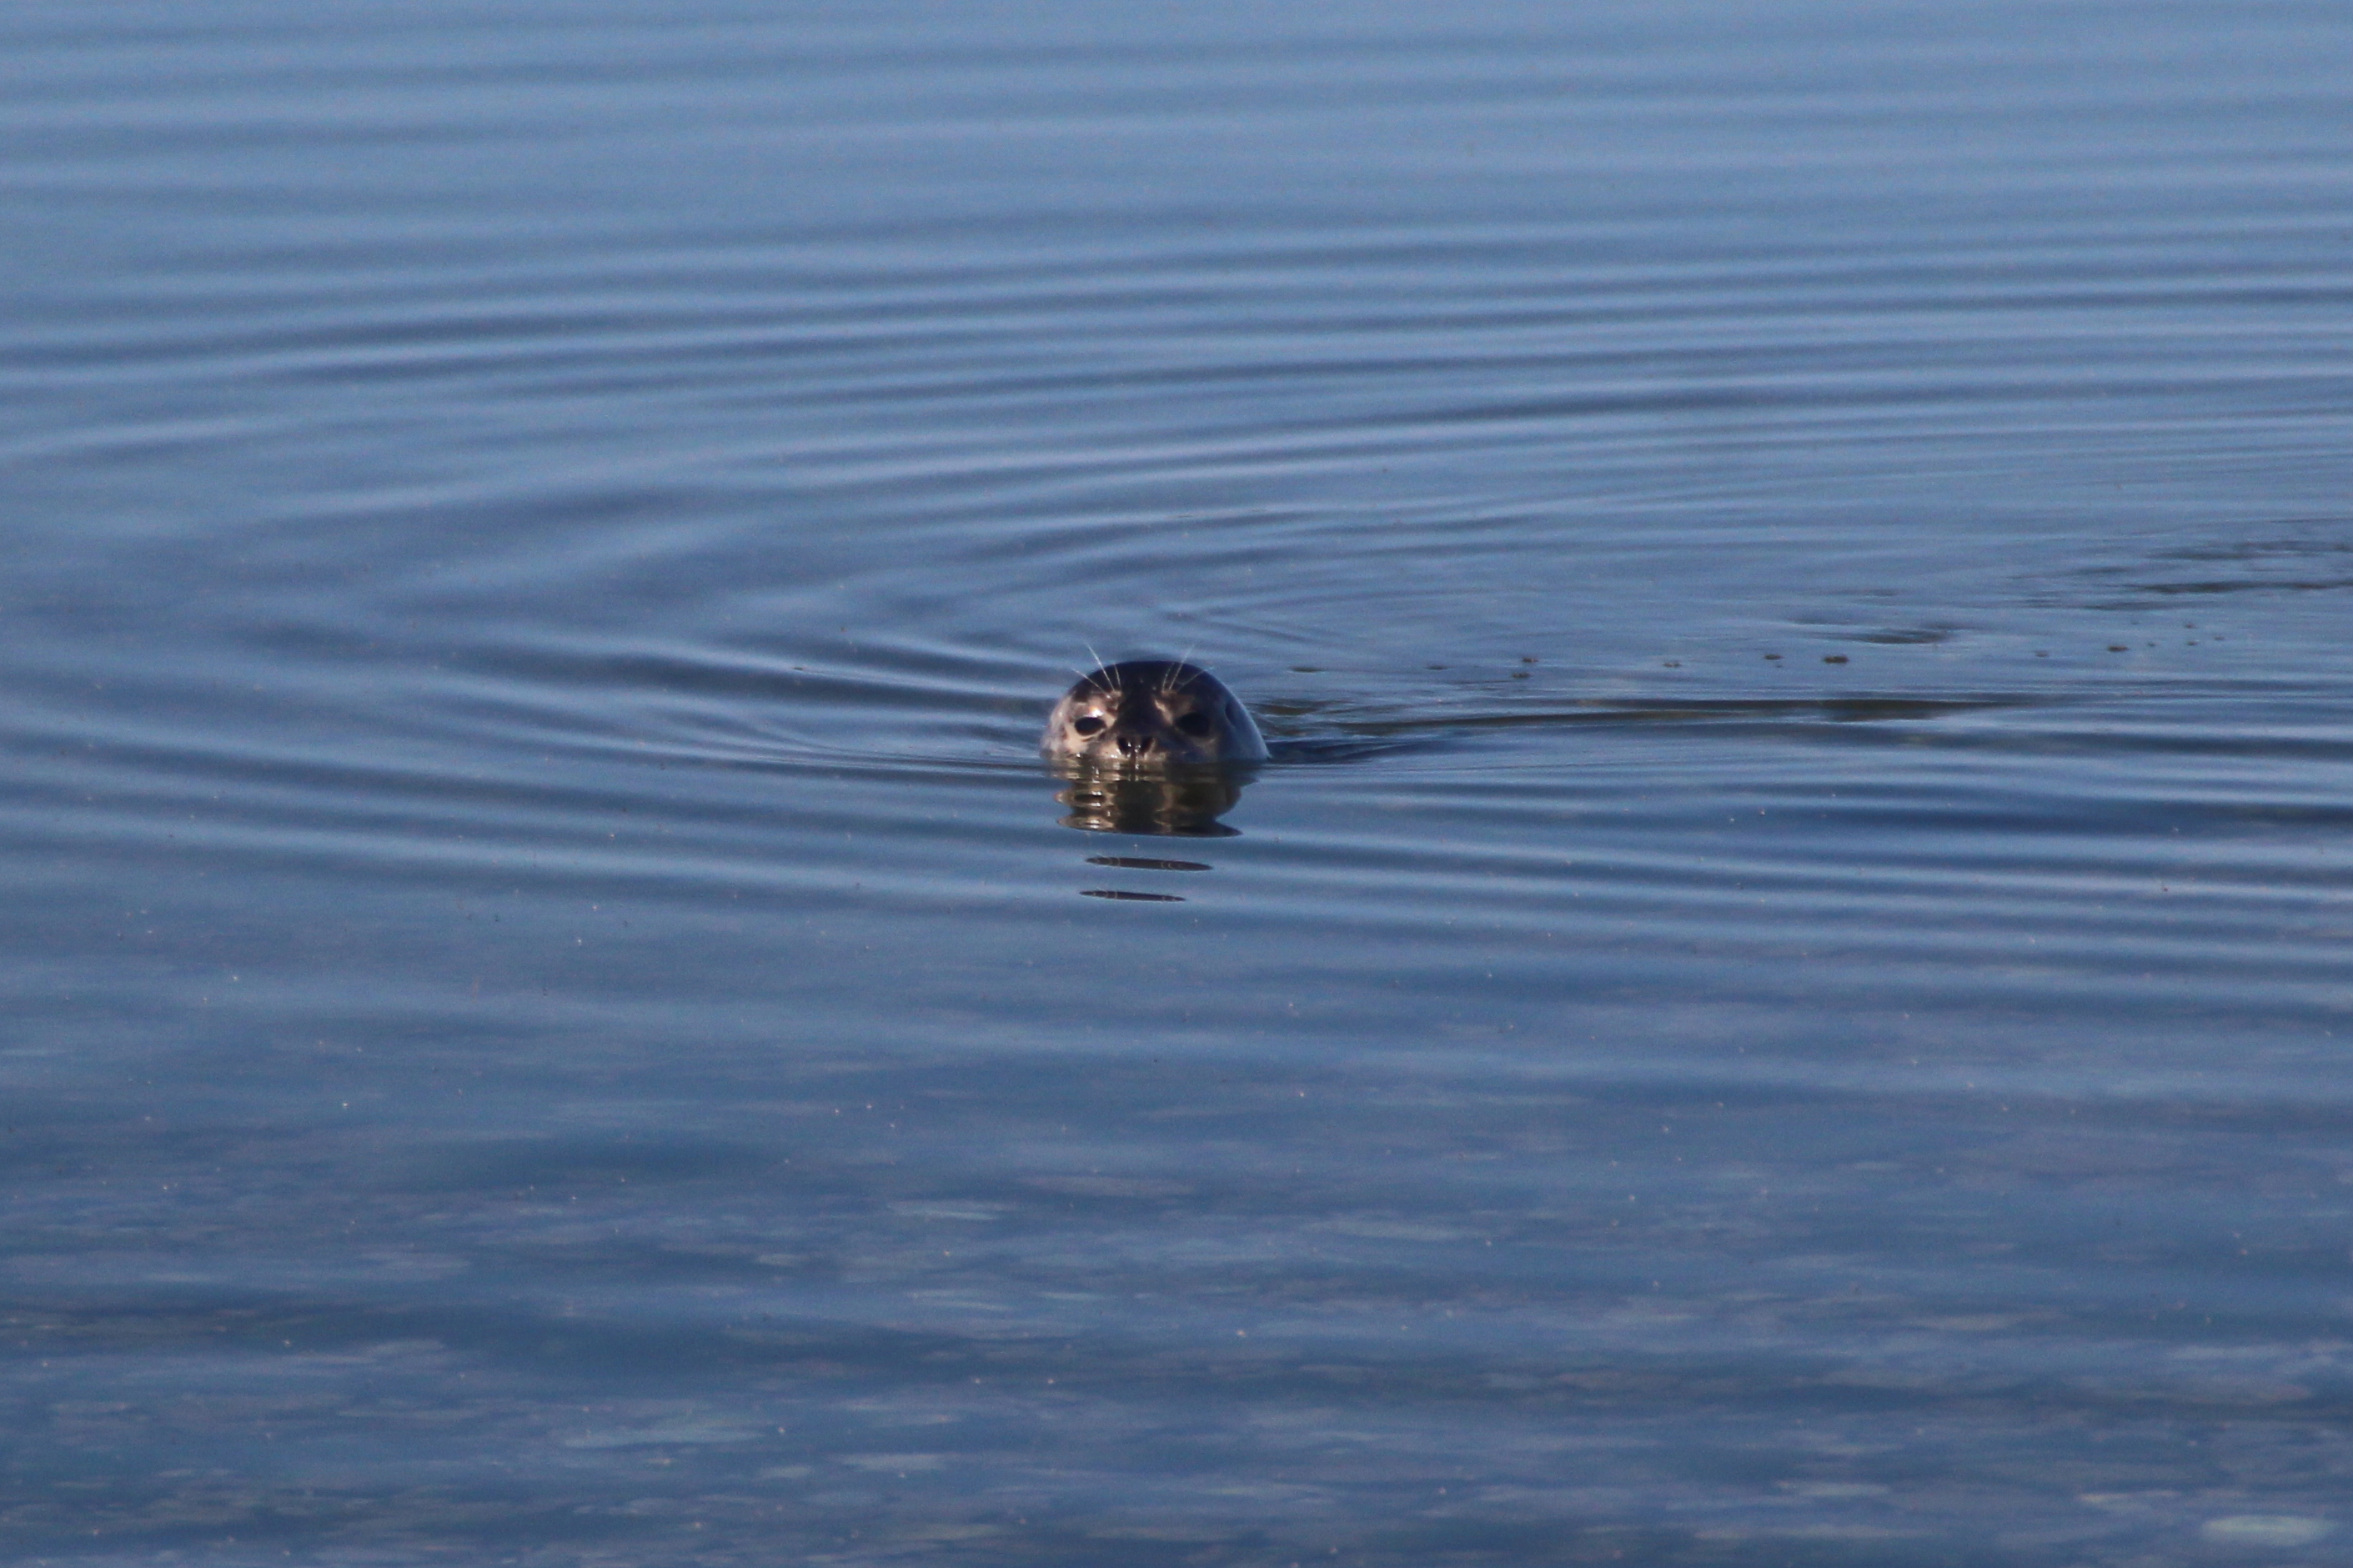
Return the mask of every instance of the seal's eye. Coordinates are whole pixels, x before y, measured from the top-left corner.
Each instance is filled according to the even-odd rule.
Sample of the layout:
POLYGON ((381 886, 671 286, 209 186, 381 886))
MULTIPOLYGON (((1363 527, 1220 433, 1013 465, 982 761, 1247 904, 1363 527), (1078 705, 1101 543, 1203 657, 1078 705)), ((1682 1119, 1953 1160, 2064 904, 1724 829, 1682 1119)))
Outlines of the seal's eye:
POLYGON ((1072 731, 1082 736, 1091 736, 1104 729, 1104 721, 1097 716, 1087 715, 1076 718, 1071 722, 1072 731))
POLYGON ((1185 714, 1175 720, 1175 728, 1186 735, 1197 738, 1206 737, 1212 732, 1213 725, 1207 715, 1197 711, 1185 714))

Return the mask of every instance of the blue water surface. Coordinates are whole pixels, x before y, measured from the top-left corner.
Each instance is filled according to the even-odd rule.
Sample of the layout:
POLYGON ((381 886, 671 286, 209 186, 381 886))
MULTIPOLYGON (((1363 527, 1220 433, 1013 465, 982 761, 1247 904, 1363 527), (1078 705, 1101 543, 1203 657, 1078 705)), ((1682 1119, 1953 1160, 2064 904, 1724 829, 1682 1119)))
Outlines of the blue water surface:
POLYGON ((1013 5, 20 3, 0 16, 1 965, 0 1558, 68 1564, 1646 1563, 2147 1568, 2341 1563, 2353 1531, 2353 14, 2327 4, 1013 5), (1212 832, 1096 831, 1033 752, 1045 708, 1096 657, 1193 656, 1253 705, 1276 752, 1212 832))

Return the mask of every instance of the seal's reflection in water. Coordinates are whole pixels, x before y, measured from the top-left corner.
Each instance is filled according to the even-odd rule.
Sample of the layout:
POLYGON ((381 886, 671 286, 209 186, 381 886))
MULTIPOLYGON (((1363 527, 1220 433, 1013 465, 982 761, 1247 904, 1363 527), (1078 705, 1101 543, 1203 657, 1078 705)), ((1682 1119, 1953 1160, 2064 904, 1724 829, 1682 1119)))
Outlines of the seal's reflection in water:
POLYGON ((1236 837, 1240 832, 1219 820, 1238 803, 1251 775, 1247 770, 1226 767, 1172 770, 1144 773, 1081 767, 1060 771, 1066 784, 1054 796, 1070 812, 1059 819, 1061 826, 1082 830, 1167 837, 1236 837))

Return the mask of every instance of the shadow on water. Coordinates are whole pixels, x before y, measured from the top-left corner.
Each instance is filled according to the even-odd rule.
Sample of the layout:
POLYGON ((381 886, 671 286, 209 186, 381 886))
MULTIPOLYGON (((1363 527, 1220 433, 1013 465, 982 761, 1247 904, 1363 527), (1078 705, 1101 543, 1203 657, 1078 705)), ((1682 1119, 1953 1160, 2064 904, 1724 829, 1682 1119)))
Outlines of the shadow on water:
POLYGON ((1272 762, 1282 764, 1328 764, 1440 747, 1460 735, 1488 731, 1590 726, 1707 726, 1714 729, 1786 729, 1799 725, 1922 721, 1986 711, 2049 705, 2051 698, 1989 694, 1960 698, 1927 699, 1881 695, 1805 699, 1581 700, 1529 710, 1387 715, 1349 711, 1342 703, 1266 703, 1259 710, 1282 730, 1323 724, 1330 733, 1281 734, 1269 740, 1272 762))
MULTIPOLYGON (((1236 804, 1253 774, 1250 770, 1207 769, 1164 775, 1119 775, 1088 768, 1065 774, 1065 787, 1056 793, 1056 801, 1071 809, 1059 823, 1083 831, 1200 838, 1238 837, 1239 832, 1218 819, 1236 804)), ((1088 865, 1124 870, 1189 873, 1208 872, 1215 868, 1203 862, 1155 857, 1103 855, 1088 857, 1088 865)), ((1187 902, 1183 895, 1118 889, 1080 889, 1081 896, 1113 901, 1167 903, 1187 902)))
MULTIPOLYGON (((1089 769, 1062 774, 1065 786, 1056 793, 1055 800, 1069 809, 1060 825, 1084 831, 1209 838, 1236 837, 1240 832, 1219 820, 1238 803, 1252 773, 1247 770, 1207 769, 1156 774, 1121 774, 1089 769)), ((1098 861, 1126 865, 1128 861, 1098 861)), ((1176 868, 1173 864, 1153 868, 1176 868)))
MULTIPOLYGON (((1282 735, 1269 742, 1272 765, 1326 765, 1440 748, 1456 737, 1473 732, 1556 727, 1662 725, 1781 728, 1811 723, 1838 725, 1929 721, 1968 713, 2046 704, 2049 700, 2012 695, 1930 699, 1880 696, 1806 699, 1587 700, 1530 710, 1403 715, 1345 714, 1340 704, 1265 703, 1259 711, 1284 728, 1322 721, 1330 733, 1282 735)), ((1082 831, 1209 838, 1237 837, 1240 831, 1220 820, 1238 805, 1256 770, 1209 769, 1173 773, 1126 774, 1093 769, 1058 772, 1057 803, 1067 808, 1059 824, 1082 831)))
MULTIPOLYGON (((1336 704, 1268 703, 1260 710, 1280 724, 1323 721, 1335 732, 1285 736, 1269 742, 1275 766, 1334 764, 1444 747, 1451 739, 1475 731, 1567 726, 1693 725, 1778 728, 1808 725, 1928 721, 1972 712, 2036 705, 2048 700, 2000 694, 1964 698, 1927 699, 1879 696, 1805 699, 1649 700, 1586 700, 1534 711, 1473 712, 1388 717, 1362 713, 1342 717, 1336 704)), ((1235 807, 1258 770, 1213 768, 1136 774, 1082 767, 1057 771, 1060 826, 1082 831, 1205 839, 1240 837, 1221 817, 1235 807)), ((1199 872, 1213 868, 1197 861, 1096 855, 1090 865, 1134 870, 1199 872)), ((1082 896, 1118 901, 1183 902, 1182 895, 1088 888, 1082 896)))

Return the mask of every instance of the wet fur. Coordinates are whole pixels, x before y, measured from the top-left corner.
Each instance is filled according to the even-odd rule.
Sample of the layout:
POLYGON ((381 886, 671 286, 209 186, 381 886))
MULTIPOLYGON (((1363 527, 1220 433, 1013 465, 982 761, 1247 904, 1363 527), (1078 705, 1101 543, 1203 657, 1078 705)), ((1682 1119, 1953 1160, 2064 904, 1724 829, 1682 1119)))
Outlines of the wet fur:
POLYGON ((1178 769, 1255 764, 1267 759, 1267 747, 1246 707, 1213 675, 1184 660, 1137 659, 1106 665, 1076 682, 1057 703, 1047 722, 1040 749, 1049 759, 1066 765, 1124 773, 1157 773, 1178 769))

